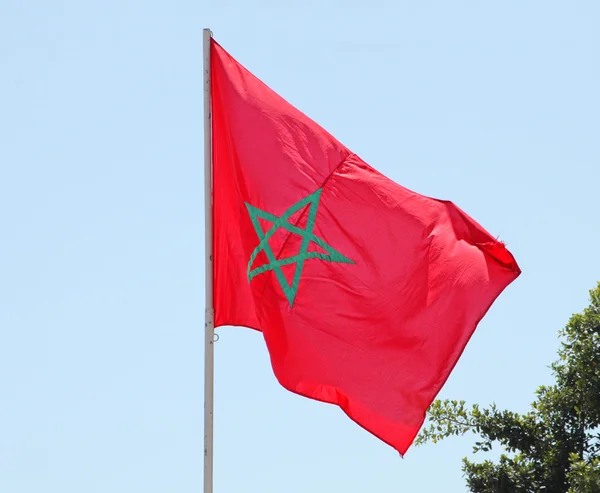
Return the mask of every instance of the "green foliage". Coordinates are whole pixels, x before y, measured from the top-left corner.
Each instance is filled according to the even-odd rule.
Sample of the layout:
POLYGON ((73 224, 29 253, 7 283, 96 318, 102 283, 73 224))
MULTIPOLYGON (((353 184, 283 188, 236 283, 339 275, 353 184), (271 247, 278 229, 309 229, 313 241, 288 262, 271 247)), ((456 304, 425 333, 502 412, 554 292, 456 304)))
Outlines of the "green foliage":
POLYGON ((600 457, 592 458, 586 461, 581 459, 575 454, 571 454, 571 468, 568 474, 568 480, 571 487, 568 493, 596 493, 600 492, 600 457))
POLYGON ((538 387, 529 413, 523 414, 498 410, 495 404, 482 410, 478 405, 468 406, 464 401, 436 400, 428 411, 428 424, 417 437, 416 444, 435 443, 447 437, 472 433, 478 437, 473 453, 491 450, 493 446, 500 446, 504 453, 497 462, 487 461, 475 463, 463 458, 463 469, 470 492, 478 493, 600 493, 600 282, 590 293, 590 306, 581 313, 573 315, 560 334, 563 339, 558 354, 559 359, 550 366, 556 381, 553 385, 538 387))

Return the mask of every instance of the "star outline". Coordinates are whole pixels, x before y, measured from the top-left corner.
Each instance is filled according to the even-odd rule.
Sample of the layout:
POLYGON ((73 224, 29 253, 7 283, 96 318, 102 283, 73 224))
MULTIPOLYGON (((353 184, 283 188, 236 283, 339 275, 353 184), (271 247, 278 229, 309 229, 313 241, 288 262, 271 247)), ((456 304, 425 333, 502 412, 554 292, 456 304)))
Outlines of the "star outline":
POLYGON ((294 304, 300 282, 305 260, 318 259, 330 262, 351 264, 355 262, 343 255, 313 233, 320 199, 323 189, 321 188, 294 204, 279 217, 245 202, 250 218, 260 242, 253 251, 248 262, 247 273, 249 283, 257 276, 265 272, 273 270, 291 308, 294 304), (268 242, 279 228, 283 228, 289 232, 302 237, 300 252, 296 255, 282 259, 276 258, 268 242), (310 204, 310 206, 305 230, 287 222, 291 216, 310 204), (281 268, 281 266, 297 263, 293 280, 290 286, 281 268), (269 263, 252 269, 252 265, 261 251, 265 251, 269 263), (327 253, 307 252, 312 241, 327 253), (258 218, 269 221, 273 224, 268 231, 264 232, 258 218))

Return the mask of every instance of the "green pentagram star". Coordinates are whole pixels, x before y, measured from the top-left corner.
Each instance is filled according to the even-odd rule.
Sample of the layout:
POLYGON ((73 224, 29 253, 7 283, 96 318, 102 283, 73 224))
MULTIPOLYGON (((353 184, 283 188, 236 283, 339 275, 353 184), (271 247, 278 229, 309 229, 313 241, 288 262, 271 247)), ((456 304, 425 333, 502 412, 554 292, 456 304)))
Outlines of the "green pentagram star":
POLYGON ((259 245, 255 248, 250 257, 247 273, 249 282, 255 277, 267 271, 274 271, 277 279, 291 307, 294 303, 302 273, 304 262, 309 259, 318 259, 330 262, 353 264, 354 262, 340 253, 313 234, 314 227, 322 189, 320 189, 290 207, 284 214, 279 217, 246 203, 247 208, 252 222, 260 241, 259 245), (299 254, 283 259, 277 259, 274 254, 269 244, 269 240, 280 227, 303 238, 299 254), (287 222, 289 218, 295 213, 310 204, 307 221, 305 230, 287 222), (281 266, 296 263, 296 268, 291 286, 284 275, 281 266), (264 251, 270 263, 252 269, 252 265, 260 251, 264 251), (259 218, 269 221, 274 225, 265 233, 260 225, 259 218), (312 241, 327 253, 309 252, 308 247, 312 241))

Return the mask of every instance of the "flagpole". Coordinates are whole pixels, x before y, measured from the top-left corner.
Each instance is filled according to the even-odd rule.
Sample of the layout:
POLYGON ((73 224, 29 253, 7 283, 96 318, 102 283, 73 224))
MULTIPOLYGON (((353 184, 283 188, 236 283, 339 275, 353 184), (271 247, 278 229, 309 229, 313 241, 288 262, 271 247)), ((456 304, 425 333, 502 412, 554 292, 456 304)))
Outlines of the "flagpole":
POLYGON ((214 316, 213 293, 213 252, 212 179, 212 141, 211 108, 211 87, 210 52, 212 33, 209 29, 203 29, 204 105, 204 164, 205 206, 205 363, 204 398, 204 493, 213 493, 213 421, 214 399, 214 316))

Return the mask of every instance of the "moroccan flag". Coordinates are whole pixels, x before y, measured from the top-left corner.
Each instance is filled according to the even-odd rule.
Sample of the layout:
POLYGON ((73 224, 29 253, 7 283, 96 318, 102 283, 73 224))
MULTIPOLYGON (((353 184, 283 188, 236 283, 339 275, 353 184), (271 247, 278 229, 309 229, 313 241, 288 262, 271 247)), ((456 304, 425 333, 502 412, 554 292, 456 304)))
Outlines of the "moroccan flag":
POLYGON ((232 58, 219 44, 211 42, 211 80, 213 148, 214 282, 215 326, 246 326, 262 332, 268 348, 274 373, 283 387, 302 396, 337 405, 357 423, 404 455, 424 422, 426 410, 442 387, 482 317, 502 291, 521 273, 518 265, 507 248, 451 202, 432 199, 408 190, 379 173, 310 119, 281 98, 232 58))

